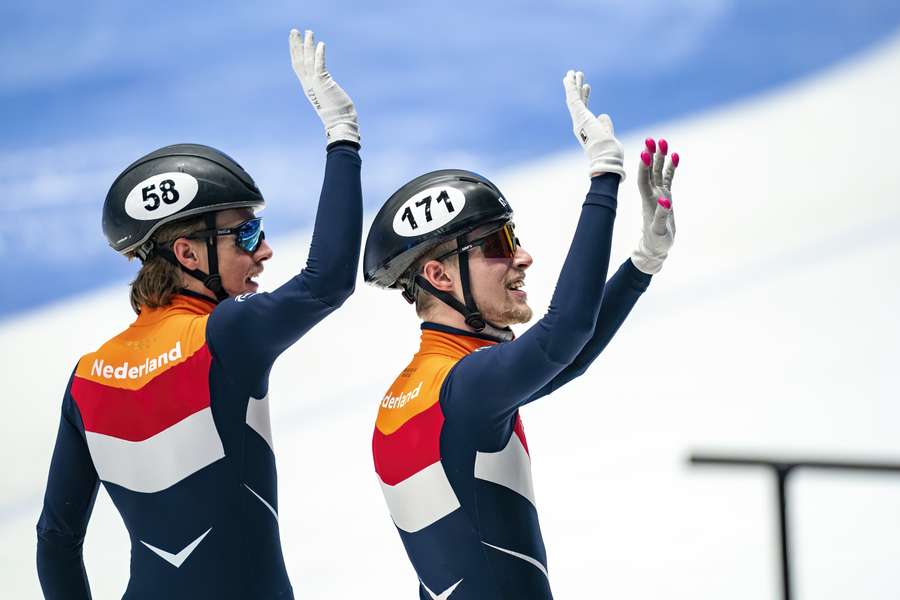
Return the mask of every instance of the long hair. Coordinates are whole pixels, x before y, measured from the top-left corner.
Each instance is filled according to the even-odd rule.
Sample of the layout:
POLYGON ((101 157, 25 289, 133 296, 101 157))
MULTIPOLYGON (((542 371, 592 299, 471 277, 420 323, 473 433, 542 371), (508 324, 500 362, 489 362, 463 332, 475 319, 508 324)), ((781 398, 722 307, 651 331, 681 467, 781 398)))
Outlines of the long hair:
MULTIPOLYGON (((182 287, 182 269, 155 253, 144 261, 135 279, 131 284, 130 299, 133 310, 139 314, 142 307, 157 308, 168 305, 182 287)), ((170 223, 159 228, 152 237, 161 245, 168 246, 178 239, 193 234, 206 228, 205 218, 201 216, 170 223)), ((134 252, 128 255, 129 260, 138 257, 134 252)))

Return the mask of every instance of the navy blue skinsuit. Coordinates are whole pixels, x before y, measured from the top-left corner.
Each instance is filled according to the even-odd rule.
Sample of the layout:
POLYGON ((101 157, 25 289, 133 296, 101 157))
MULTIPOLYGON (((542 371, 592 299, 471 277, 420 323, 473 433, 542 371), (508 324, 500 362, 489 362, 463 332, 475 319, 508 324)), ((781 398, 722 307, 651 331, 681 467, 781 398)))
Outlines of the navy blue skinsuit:
POLYGON ((340 142, 330 147, 307 266, 296 276, 272 293, 246 294, 216 304, 191 293, 179 294, 168 307, 142 310, 134 324, 80 361, 67 387, 41 515, 37 527, 37 568, 44 595, 54 600, 91 598, 82 555, 82 545, 100 480, 123 518, 132 543, 130 580, 124 597, 130 599, 243 599, 294 598, 283 560, 279 535, 276 473, 268 410, 268 379, 274 360, 316 324, 342 304, 354 290, 361 236, 360 158, 355 146, 340 142))
POLYGON ((374 462, 393 519, 419 579, 419 598, 540 600, 552 598, 547 563, 531 481, 530 456, 518 408, 548 394, 583 373, 607 345, 652 278, 638 270, 629 259, 606 282, 619 182, 617 174, 594 177, 547 314, 519 338, 506 342, 432 323, 423 323, 422 348, 392 386, 381 405, 373 439, 374 462))

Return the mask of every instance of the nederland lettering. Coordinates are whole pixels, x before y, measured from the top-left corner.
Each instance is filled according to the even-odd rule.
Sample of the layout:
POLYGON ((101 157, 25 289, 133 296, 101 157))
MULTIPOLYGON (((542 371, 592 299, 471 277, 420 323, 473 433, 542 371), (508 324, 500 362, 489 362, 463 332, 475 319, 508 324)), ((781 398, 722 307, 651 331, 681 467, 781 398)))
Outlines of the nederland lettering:
POLYGON ((95 359, 92 365, 91 374, 107 379, 138 379, 163 367, 182 358, 181 344, 179 340, 173 348, 155 357, 147 357, 142 364, 129 366, 127 361, 117 366, 106 364, 103 359, 95 359))

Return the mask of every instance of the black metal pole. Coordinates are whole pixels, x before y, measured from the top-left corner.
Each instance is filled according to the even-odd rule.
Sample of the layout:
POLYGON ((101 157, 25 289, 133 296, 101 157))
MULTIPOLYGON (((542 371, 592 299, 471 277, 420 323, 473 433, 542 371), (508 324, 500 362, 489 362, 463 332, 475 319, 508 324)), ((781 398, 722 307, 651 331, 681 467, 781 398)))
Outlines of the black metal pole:
POLYGON ((776 475, 776 488, 780 537, 782 582, 783 600, 791 600, 791 591, 789 523, 787 497, 787 483, 790 473, 796 468, 806 468, 828 470, 892 473, 900 473, 900 462, 870 461, 871 462, 854 461, 803 459, 789 460, 782 458, 773 458, 761 456, 743 456, 697 453, 690 456, 690 463, 696 465, 737 466, 744 467, 748 466, 772 468, 776 475))
POLYGON ((792 596, 791 591, 790 558, 789 531, 786 489, 787 480, 791 470, 790 466, 786 465, 773 465, 776 476, 777 484, 777 498, 779 518, 781 550, 782 596, 784 600, 791 600, 792 596))

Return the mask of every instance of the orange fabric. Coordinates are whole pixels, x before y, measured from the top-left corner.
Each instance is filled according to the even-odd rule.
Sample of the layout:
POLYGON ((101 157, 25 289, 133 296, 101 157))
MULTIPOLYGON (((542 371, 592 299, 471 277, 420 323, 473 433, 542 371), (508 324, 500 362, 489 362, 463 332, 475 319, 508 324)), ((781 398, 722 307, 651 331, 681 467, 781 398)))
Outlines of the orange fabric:
POLYGON ((107 342, 98 351, 84 355, 77 366, 76 377, 111 387, 130 390, 140 389, 156 377, 188 359, 206 344, 206 322, 215 305, 199 299, 178 295, 169 306, 156 309, 143 308, 135 322, 126 330, 107 342))
POLYGON ((376 421, 376 427, 381 433, 388 435, 394 432, 410 419, 423 412, 438 402, 441 388, 445 379, 454 365, 466 355, 478 349, 496 343, 487 340, 426 329, 422 331, 420 348, 409 364, 397 378, 382 399, 376 421))

